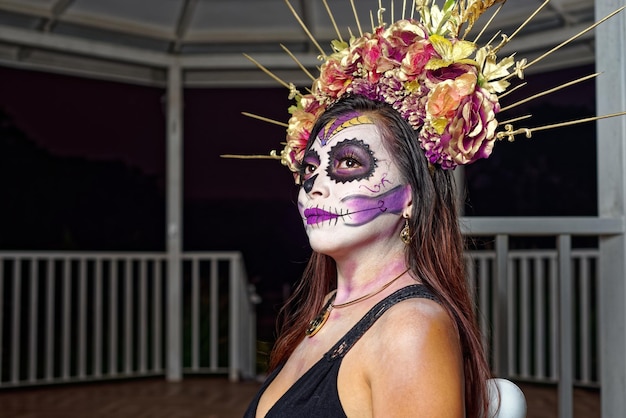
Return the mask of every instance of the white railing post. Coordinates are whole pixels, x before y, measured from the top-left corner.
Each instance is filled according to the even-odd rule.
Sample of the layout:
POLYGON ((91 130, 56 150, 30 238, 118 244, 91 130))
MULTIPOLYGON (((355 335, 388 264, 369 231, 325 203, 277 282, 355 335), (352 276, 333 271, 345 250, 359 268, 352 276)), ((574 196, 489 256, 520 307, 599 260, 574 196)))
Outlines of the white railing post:
POLYGON ((218 260, 214 258, 211 262, 210 271, 210 282, 209 321, 209 338, 210 342, 209 355, 210 370, 216 370, 219 368, 218 361, 218 352, 219 328, 219 306, 218 265, 218 260))
POLYGON ((249 299, 250 295, 246 293, 248 297, 248 303, 246 306, 250 313, 249 312, 250 323, 248 329, 248 337, 249 341, 248 350, 248 355, 250 362, 248 373, 248 378, 254 378, 256 375, 256 354, 257 350, 256 339, 256 306, 253 305, 254 302, 249 299))
POLYGON ((234 257, 230 259, 230 270, 229 281, 230 285, 229 300, 229 306, 230 310, 229 319, 229 379, 236 382, 239 378, 241 356, 240 343, 238 336, 238 332, 240 321, 240 308, 239 304, 241 288, 240 264, 239 257, 234 257))
MULTIPOLYGON (((3 257, 0 257, 0 358, 3 359, 5 354, 4 346, 4 342, 3 338, 4 330, 3 323, 4 325, 4 308, 5 310, 4 301, 4 286, 5 282, 4 277, 4 270, 5 266, 3 257)), ((3 362, 0 360, 0 377, 3 375, 3 362)))
POLYGON ((508 260, 508 235, 497 235, 495 246, 496 250, 495 271, 495 289, 493 293, 494 297, 493 303, 494 309, 494 338, 492 339, 494 346, 494 364, 496 376, 507 377, 511 370, 509 370, 508 342, 509 334, 508 320, 509 316, 508 309, 508 291, 509 283, 508 260))
POLYGON ((559 272, 558 270, 559 306, 559 351, 560 357, 559 365, 558 402, 559 418, 573 418, 573 328, 572 324, 573 318, 572 312, 573 306, 571 239, 571 235, 559 235, 557 239, 559 272))

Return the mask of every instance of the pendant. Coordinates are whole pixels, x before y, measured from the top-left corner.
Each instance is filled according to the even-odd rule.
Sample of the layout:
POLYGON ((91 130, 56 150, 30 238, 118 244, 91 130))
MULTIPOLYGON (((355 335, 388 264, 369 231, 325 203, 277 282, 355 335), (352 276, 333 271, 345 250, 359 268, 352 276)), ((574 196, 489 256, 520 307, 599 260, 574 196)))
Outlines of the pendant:
POLYGON ((325 307, 323 311, 318 314, 314 319, 310 321, 309 325, 305 333, 308 337, 312 337, 323 327, 327 320, 330 314, 331 308, 331 304, 330 306, 325 307))

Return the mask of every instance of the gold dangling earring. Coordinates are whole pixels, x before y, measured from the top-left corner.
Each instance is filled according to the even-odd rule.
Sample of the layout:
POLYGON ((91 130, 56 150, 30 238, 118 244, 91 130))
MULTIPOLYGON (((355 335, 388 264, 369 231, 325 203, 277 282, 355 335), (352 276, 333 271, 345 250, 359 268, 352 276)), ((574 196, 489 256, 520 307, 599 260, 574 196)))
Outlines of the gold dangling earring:
POLYGON ((401 230, 400 234, 400 238, 405 245, 409 245, 412 239, 408 220, 408 216, 406 219, 405 217, 405 225, 403 229, 401 230))

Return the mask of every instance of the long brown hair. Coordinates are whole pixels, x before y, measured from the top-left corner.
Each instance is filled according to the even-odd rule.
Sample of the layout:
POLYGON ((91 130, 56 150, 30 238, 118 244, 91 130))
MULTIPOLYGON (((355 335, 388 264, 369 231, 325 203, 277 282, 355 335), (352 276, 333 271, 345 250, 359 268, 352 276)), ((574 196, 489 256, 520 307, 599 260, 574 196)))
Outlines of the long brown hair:
MULTIPOLYGON (((328 109, 316 122, 310 138, 315 138, 320 129, 334 118, 347 112, 356 110, 371 117, 382 132, 385 146, 394 157, 405 181, 411 185, 413 202, 410 223, 413 239, 406 249, 407 265, 429 290, 435 294, 456 325, 461 341, 464 366, 466 415, 471 418, 482 416, 487 409, 487 395, 486 382, 490 375, 476 319, 475 310, 465 276, 463 256, 463 239, 458 222, 458 214, 452 173, 437 166, 430 166, 418 144, 417 132, 389 105, 367 99, 361 96, 347 96, 328 109)), ((281 329, 270 358, 270 369, 274 369, 287 359, 304 337, 307 324, 321 309, 325 295, 336 286, 336 268, 334 259, 314 251, 301 279, 280 314, 281 329)))

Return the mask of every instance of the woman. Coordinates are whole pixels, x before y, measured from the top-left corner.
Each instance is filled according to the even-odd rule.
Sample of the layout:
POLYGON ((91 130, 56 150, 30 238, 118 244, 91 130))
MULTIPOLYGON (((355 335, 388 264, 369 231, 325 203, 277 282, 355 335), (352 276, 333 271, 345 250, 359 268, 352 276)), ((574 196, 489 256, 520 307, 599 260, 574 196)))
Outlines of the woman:
POLYGON ((463 244, 458 224, 451 172, 429 163, 419 145, 418 132, 389 105, 357 95, 346 95, 326 110, 316 121, 302 159, 298 205, 313 252, 302 279, 284 311, 285 320, 271 357, 271 373, 244 417, 286 417, 305 416, 328 417, 479 417, 486 408, 486 381, 489 375, 464 274, 462 250, 463 244))
MULTIPOLYGON (((464 274, 462 237, 459 230, 451 169, 489 156, 497 139, 512 141, 520 134, 530 138, 534 131, 555 128, 560 123, 536 128, 515 128, 526 117, 498 121, 499 113, 515 107, 516 103, 501 108, 500 101, 516 77, 522 80, 524 71, 538 61, 515 60, 514 54, 499 60, 497 55, 528 21, 510 36, 503 34, 498 44, 496 36, 480 47, 477 43, 483 32, 466 40, 480 16, 502 0, 475 1, 445 0, 440 8, 435 0, 415 1, 409 18, 405 18, 405 1, 401 19, 386 25, 382 6, 377 14, 371 13, 372 32, 363 32, 352 0, 358 32, 345 41, 340 32, 327 56, 286 0, 323 59, 317 79, 299 63, 313 82, 304 94, 253 60, 260 68, 289 89, 295 105, 291 107, 284 150, 269 154, 293 171, 300 188, 298 204, 313 253, 299 285, 283 311, 283 325, 270 359, 271 373, 244 417, 485 417, 487 409, 486 381, 490 376, 464 274)), ((584 30, 560 46, 583 34, 584 30)))

